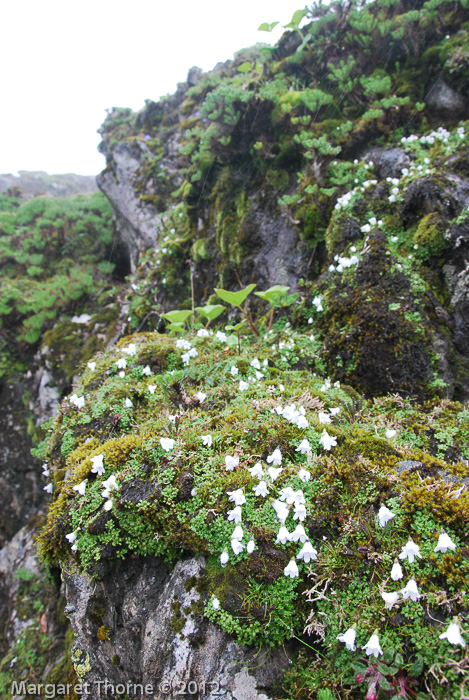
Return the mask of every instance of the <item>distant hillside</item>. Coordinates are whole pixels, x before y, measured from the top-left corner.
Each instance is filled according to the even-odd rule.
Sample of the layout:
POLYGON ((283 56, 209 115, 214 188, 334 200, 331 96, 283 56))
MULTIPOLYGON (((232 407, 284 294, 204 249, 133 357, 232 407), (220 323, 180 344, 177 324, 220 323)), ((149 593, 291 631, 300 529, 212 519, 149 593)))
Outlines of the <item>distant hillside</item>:
POLYGON ((14 188, 18 188, 22 190, 22 198, 29 199, 39 195, 48 195, 62 197, 69 197, 77 194, 93 192, 97 190, 96 179, 94 175, 84 176, 71 173, 54 175, 50 175, 43 171, 28 171, 20 170, 19 175, 7 174, 0 174, 0 192, 14 188))

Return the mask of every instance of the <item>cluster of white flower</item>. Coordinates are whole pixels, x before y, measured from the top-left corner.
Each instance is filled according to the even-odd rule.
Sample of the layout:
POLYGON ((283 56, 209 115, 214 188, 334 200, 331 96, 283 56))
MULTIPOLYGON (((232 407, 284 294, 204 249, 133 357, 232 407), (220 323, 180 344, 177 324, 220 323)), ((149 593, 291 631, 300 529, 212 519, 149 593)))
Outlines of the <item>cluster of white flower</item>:
POLYGON ((343 272, 343 270, 351 267, 359 263, 359 259, 357 255, 353 255, 349 258, 344 256, 344 257, 336 255, 335 254, 334 259, 337 263, 335 267, 332 263, 329 267, 329 271, 332 272, 336 271, 339 272, 343 272))
MULTIPOLYGON (((416 579, 412 577, 400 591, 390 592, 380 591, 387 609, 391 609, 400 599, 401 594, 403 600, 410 600, 417 602, 422 596, 418 589, 416 579)), ((449 643, 465 647, 466 643, 461 634, 458 619, 454 618, 447 631, 439 635, 439 639, 447 639, 449 643)), ((419 547, 410 537, 408 541, 402 548, 398 558, 402 560, 408 559, 409 563, 414 563, 415 557, 422 558, 419 547)), ((383 652, 379 643, 378 633, 377 629, 363 648, 369 656, 374 655, 377 659, 383 652)), ((356 628, 352 625, 344 634, 336 636, 338 640, 346 645, 347 650, 356 651, 355 643, 356 635, 356 628)), ((455 551, 456 545, 446 533, 441 533, 437 544, 434 549, 435 553, 440 552, 445 553, 449 550, 455 551)), ((383 504, 378 513, 379 524, 383 528, 395 515, 383 504)), ((403 578, 403 571, 397 558, 391 570, 391 577, 394 582, 403 578)))
POLYGON ((317 312, 319 312, 323 311, 322 301, 322 297, 321 296, 317 296, 313 299, 312 304, 314 306, 315 306, 317 312))
POLYGON ((338 381, 334 382, 334 384, 332 384, 330 379, 326 378, 322 386, 321 385, 320 391, 326 393, 329 389, 334 388, 340 388, 340 382, 338 381))
POLYGON ((187 352, 182 354, 181 358, 185 366, 189 365, 190 361, 191 358, 199 356, 198 355, 198 353, 196 349, 191 347, 187 352))
POLYGON ((69 398, 69 402, 74 405, 78 408, 83 408, 85 404, 85 400, 83 396, 78 398, 77 394, 73 393, 69 398))
POLYGON ((309 427, 309 423, 305 416, 306 412, 303 406, 301 406, 297 409, 294 403, 283 407, 279 404, 274 410, 279 416, 283 416, 286 420, 295 425, 301 429, 305 429, 309 427))

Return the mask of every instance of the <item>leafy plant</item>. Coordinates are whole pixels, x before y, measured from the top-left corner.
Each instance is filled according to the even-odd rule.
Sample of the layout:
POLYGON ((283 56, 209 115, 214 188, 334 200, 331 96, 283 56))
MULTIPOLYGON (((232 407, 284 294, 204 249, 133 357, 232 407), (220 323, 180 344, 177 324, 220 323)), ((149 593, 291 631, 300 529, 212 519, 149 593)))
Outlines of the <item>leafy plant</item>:
POLYGON ((255 326, 251 317, 241 306, 249 294, 253 291, 257 284, 250 284, 244 289, 237 292, 232 292, 217 288, 214 290, 220 298, 226 302, 238 308, 245 317, 255 334, 259 337, 259 332, 255 326))

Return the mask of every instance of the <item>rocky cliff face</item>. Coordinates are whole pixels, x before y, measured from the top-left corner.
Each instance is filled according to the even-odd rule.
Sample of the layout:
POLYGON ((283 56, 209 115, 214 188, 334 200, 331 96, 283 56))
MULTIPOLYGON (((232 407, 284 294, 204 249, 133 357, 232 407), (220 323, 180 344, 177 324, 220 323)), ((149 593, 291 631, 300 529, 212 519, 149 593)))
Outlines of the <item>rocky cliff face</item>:
MULTIPOLYGON (((219 692, 230 700, 282 697, 327 700, 412 689, 442 700, 461 696, 468 662, 455 631, 443 634, 451 623, 464 631, 467 583, 469 299, 468 295, 469 217, 467 13, 464 2, 419 3, 419 8, 403 3, 320 7, 305 28, 286 33, 275 50, 253 47, 206 75, 194 68, 175 94, 134 113, 125 109, 111 109, 101 131, 107 164, 97 183, 110 202, 117 235, 112 245, 118 280, 132 273, 118 297, 102 296, 110 310, 80 321, 60 316, 41 338, 43 357, 21 386, 4 385, 5 403, 18 406, 28 390, 31 423, 58 407, 58 416, 36 454, 49 470, 53 498, 40 539, 40 553, 56 577, 56 595, 64 595, 74 637, 64 635, 59 604, 46 610, 62 653, 42 661, 41 679, 53 682, 66 678, 88 685, 83 695, 91 700, 134 693, 126 684, 152 686, 151 697, 163 698, 183 687, 211 700, 219 692), (222 300, 214 289, 235 291, 251 284, 259 291, 280 284, 292 292, 263 299, 247 293, 243 306, 261 335, 231 328, 242 316, 228 305, 217 334, 202 314, 222 300), (161 319, 169 310, 180 310, 190 328, 177 340, 161 319), (383 649, 374 656, 369 648, 375 632, 383 649), (75 398, 62 400, 73 377, 75 398)), ((5 547, 0 554, 4 575, 7 662, 0 666, 4 684, 12 680, 12 659, 28 646, 14 623, 18 585, 7 571, 23 561, 9 539, 42 500, 37 469, 23 457, 15 437, 4 441, 5 547), (21 460, 22 489, 12 466, 21 460)), ((27 419, 8 408, 5 427, 14 429, 27 419)), ((43 577, 35 562, 23 565, 39 583, 43 577)))

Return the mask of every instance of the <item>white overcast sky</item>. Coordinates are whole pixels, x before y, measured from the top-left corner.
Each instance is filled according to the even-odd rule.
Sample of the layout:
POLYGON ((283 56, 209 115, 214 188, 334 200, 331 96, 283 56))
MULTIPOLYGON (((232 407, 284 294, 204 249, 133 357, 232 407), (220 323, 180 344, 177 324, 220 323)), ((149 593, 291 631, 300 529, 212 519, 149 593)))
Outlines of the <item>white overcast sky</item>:
POLYGON ((177 83, 185 80, 189 67, 196 65, 208 71, 218 62, 232 58, 234 52, 257 42, 275 43, 283 31, 279 28, 270 34, 256 30, 260 23, 277 21, 288 24, 294 11, 305 6, 303 0, 181 0, 171 3, 165 0, 5 0, 0 9, 0 52, 2 105, 0 111, 0 173, 13 173, 19 170, 44 170, 51 173, 97 174, 104 166, 104 158, 97 151, 99 137, 95 132, 105 118, 105 109, 114 106, 141 109, 146 98, 154 100, 175 90, 177 83))

